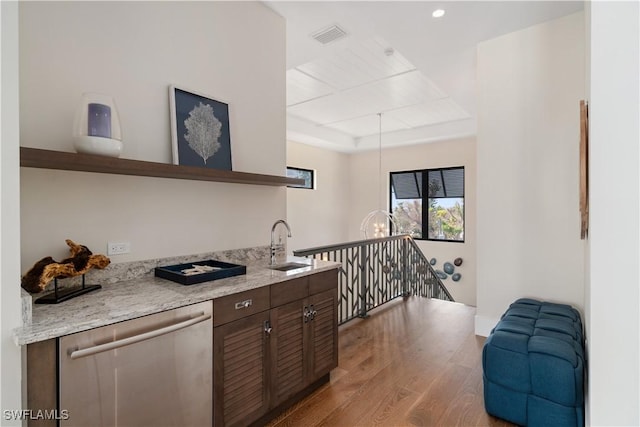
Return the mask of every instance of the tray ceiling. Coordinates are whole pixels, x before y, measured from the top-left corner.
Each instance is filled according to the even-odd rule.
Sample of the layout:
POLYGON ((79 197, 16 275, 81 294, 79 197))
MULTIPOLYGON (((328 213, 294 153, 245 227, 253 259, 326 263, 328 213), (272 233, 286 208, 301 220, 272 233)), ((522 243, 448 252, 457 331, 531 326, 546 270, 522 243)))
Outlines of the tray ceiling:
POLYGON ((576 1, 521 1, 513 2, 453 1, 439 2, 417 1, 404 2, 392 1, 266 1, 266 5, 284 17, 287 25, 287 136, 291 140, 346 152, 378 148, 380 122, 378 113, 382 113, 382 142, 385 147, 427 142, 471 135, 476 133, 475 88, 475 53, 478 42, 582 10, 584 3, 576 1), (432 19, 432 11, 440 7, 446 9, 445 17, 432 19), (335 27, 340 30, 339 37, 327 36, 336 33, 335 27), (315 39, 322 33, 322 42, 315 39))

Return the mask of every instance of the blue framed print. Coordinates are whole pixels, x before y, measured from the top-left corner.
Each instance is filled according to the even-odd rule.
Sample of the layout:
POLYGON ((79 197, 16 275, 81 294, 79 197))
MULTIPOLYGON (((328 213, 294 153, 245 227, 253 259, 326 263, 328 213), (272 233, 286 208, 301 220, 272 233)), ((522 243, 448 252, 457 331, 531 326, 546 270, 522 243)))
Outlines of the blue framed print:
POLYGON ((194 166, 225 170, 232 170, 228 104, 194 92, 181 89, 175 86, 170 86, 170 101, 173 163, 179 165, 194 166))

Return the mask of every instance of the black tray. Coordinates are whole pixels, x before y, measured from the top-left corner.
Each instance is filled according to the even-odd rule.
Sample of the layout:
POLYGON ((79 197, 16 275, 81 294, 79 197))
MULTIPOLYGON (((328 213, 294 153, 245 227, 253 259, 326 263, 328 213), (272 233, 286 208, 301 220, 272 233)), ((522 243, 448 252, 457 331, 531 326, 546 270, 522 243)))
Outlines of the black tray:
POLYGON ((155 267, 155 276, 170 280, 184 285, 188 285, 246 274, 246 266, 229 263, 213 260, 205 260, 203 261, 197 261, 189 263, 159 267, 155 267), (182 270, 191 268, 195 265, 204 265, 219 268, 218 270, 189 275, 182 272, 182 270))

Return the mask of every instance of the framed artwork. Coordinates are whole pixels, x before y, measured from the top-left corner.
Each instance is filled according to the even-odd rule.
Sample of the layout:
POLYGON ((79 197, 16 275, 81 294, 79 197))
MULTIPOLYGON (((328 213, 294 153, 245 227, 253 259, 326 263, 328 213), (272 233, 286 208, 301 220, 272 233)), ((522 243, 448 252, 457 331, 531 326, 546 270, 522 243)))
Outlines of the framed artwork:
POLYGON ((584 100, 580 100, 580 105, 580 164, 580 204, 581 226, 581 239, 585 239, 588 235, 589 215, 588 184, 588 135, 589 131, 588 118, 588 106, 584 100))
POLYGON ((195 166, 232 171, 228 104, 194 92, 185 90, 174 86, 170 86, 170 102, 173 163, 179 165, 195 166))

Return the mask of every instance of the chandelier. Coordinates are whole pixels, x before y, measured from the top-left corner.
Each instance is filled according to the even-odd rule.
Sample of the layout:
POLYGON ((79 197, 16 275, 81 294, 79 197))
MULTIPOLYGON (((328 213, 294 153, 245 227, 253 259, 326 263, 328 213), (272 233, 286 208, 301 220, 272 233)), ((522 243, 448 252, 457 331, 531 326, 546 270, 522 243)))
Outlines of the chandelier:
POLYGON ((398 227, 393 217, 383 206, 382 170, 382 113, 378 113, 379 121, 379 139, 378 162, 378 181, 379 197, 378 204, 379 208, 368 213, 363 220, 360 227, 361 233, 364 239, 385 237, 391 235, 392 231, 397 231, 398 227))

